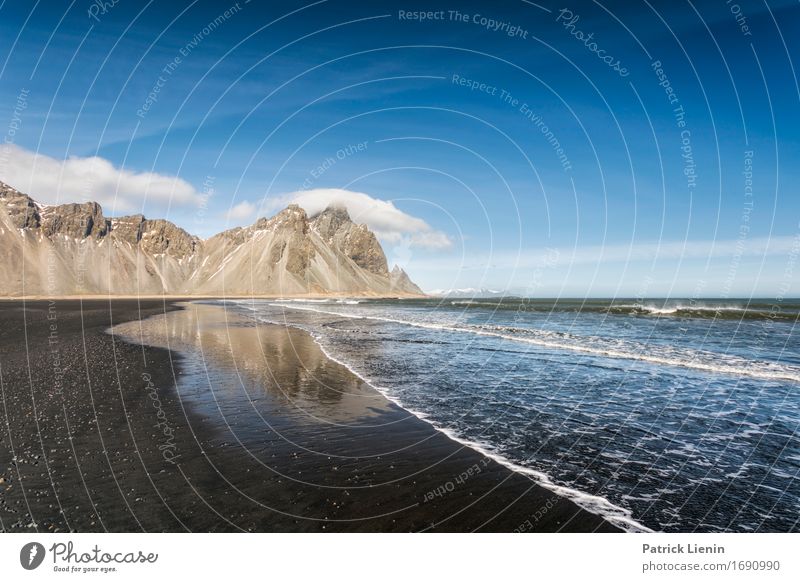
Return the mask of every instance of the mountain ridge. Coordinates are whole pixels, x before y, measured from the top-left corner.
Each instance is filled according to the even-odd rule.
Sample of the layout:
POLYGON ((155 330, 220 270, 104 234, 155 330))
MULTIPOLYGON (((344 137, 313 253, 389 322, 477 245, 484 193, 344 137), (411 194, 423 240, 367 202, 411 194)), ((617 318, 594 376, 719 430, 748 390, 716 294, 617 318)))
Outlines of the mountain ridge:
POLYGON ((366 225, 353 223, 345 207, 333 205, 312 217, 294 203, 270 218, 262 217, 249 226, 229 229, 203 240, 163 218, 150 219, 141 214, 107 218, 97 202, 71 203, 49 206, 37 203, 33 198, 0 181, 0 296, 160 295, 205 296, 294 296, 311 295, 420 296, 425 295, 398 266, 390 271, 381 244, 366 225))

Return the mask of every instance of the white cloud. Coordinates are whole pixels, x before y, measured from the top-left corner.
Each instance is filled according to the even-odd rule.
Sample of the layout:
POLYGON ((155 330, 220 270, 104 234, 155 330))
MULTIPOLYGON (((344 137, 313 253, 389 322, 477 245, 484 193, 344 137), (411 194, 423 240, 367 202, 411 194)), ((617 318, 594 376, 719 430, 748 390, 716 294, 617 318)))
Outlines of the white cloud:
POLYGON ((452 246, 452 242, 448 235, 434 229, 425 221, 401 211, 391 202, 377 199, 363 193, 339 189, 314 189, 305 191, 294 192, 280 197, 267 200, 267 209, 273 211, 284 207, 290 203, 297 203, 311 216, 319 213, 333 203, 344 205, 354 222, 366 224, 381 240, 393 244, 406 244, 412 247, 435 249, 445 249, 452 246))
POLYGON ((255 222, 257 217, 257 206, 250 202, 244 201, 230 208, 230 209, 227 213, 227 218, 230 223, 238 224, 255 222))
POLYGON ((12 144, 5 144, 0 150, 0 180, 44 204, 92 201, 98 202, 112 214, 140 210, 145 200, 163 205, 169 203, 174 206, 195 205, 200 202, 201 196, 192 185, 180 178, 149 172, 138 172, 117 168, 107 160, 96 156, 87 158, 73 157, 61 160, 29 151, 12 144))

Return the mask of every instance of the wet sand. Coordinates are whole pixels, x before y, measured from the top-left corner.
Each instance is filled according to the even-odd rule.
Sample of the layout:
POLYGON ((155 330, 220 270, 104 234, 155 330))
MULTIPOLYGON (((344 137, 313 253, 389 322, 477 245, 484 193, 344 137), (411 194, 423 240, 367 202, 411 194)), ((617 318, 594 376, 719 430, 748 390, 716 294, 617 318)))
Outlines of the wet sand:
POLYGON ((343 366, 327 358, 309 335, 297 329, 253 323, 217 306, 152 299, 36 302, 0 302, 0 416, 0 530, 18 531, 617 531, 610 523, 448 437, 387 400, 343 366))

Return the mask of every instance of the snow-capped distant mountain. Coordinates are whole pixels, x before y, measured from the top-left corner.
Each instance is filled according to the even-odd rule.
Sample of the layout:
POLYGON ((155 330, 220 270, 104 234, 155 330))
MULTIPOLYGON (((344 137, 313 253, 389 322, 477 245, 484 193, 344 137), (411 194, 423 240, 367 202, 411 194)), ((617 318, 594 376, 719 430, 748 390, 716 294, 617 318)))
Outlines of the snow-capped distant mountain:
POLYGON ((469 288, 447 289, 437 289, 429 291, 428 294, 434 296, 464 298, 481 298, 500 297, 508 294, 509 292, 484 288, 479 288, 467 287, 469 288))

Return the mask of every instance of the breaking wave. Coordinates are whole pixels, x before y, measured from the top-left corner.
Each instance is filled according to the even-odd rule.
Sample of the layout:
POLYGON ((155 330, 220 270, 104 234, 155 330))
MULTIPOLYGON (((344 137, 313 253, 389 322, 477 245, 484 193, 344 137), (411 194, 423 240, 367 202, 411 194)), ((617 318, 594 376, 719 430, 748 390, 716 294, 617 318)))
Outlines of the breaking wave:
POLYGON ((295 305, 273 304, 273 306, 309 311, 355 319, 370 320, 434 330, 490 336, 510 341, 526 343, 551 349, 572 351, 599 357, 638 361, 653 364, 691 369, 711 373, 745 376, 767 380, 800 382, 800 368, 768 361, 747 359, 732 355, 681 349, 656 345, 641 345, 634 342, 572 335, 567 333, 493 325, 446 324, 372 315, 339 312, 295 305))

